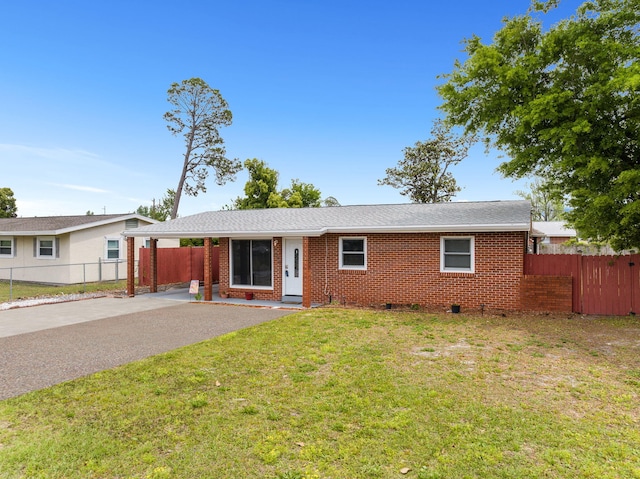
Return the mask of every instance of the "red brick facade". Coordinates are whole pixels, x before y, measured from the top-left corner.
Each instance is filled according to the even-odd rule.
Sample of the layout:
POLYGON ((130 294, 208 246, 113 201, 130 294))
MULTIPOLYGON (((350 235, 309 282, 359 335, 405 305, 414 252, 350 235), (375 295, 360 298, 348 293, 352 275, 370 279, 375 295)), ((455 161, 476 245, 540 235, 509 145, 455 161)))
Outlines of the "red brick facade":
POLYGON ((571 312, 572 312, 572 276, 524 275, 521 285, 521 309, 525 311, 571 312))
POLYGON ((460 304, 463 309, 478 309, 482 303, 486 308, 499 309, 519 309, 519 286, 522 275, 525 238, 523 233, 478 233, 474 234, 424 233, 407 234, 373 234, 361 235, 367 237, 367 271, 338 270, 339 235, 332 234, 310 239, 312 282, 312 302, 327 303, 330 299, 341 303, 368 306, 374 306, 387 303, 398 304, 418 304, 422 306, 449 306, 454 303, 460 304), (440 273, 440 240, 441 236, 473 236, 475 240, 475 273, 440 273), (325 260, 327 265, 327 273, 325 281, 325 260))
MULTIPOLYGON (((367 237, 367 269, 363 270, 339 270, 339 234, 333 234, 304 238, 303 256, 305 260, 304 269, 303 304, 337 302, 350 305, 377 306, 387 303, 396 304, 447 307, 454 303, 460 304, 463 310, 479 309, 483 303, 487 309, 517 310, 522 306, 520 285, 523 275, 523 264, 525 248, 525 233, 518 232, 461 234, 455 233, 351 234, 347 236, 367 237), (474 236, 475 273, 440 273, 440 240, 441 236, 474 236)), ((254 291, 254 298, 279 301, 282 295, 282 238, 273 238, 273 289, 257 289, 229 288, 229 238, 220 238, 220 291, 228 291, 231 297, 243 297, 245 291, 254 291)))

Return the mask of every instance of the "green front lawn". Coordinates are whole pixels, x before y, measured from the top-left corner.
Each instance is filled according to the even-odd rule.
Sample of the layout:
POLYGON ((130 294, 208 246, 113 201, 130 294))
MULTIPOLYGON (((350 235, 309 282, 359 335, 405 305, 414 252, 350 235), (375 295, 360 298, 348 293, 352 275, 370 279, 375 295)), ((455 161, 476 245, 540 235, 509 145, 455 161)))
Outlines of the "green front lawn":
POLYGON ((326 308, 297 313, 275 321, 0 403, 0 478, 394 478, 640 478, 640 323, 632 318, 598 319, 533 317, 474 317, 407 312, 383 312, 326 308))

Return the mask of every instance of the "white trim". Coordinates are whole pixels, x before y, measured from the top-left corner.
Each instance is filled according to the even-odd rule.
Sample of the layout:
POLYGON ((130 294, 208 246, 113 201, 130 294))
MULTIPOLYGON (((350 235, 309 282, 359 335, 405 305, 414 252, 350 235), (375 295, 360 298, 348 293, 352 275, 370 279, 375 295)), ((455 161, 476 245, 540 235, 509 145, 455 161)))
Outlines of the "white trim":
POLYGON ((53 236, 37 236, 36 239, 36 259, 55 260, 56 258, 56 238, 53 236), (51 255, 41 255, 41 241, 51 241, 52 245, 51 246, 51 251, 52 251, 51 255))
POLYGON ((468 224, 427 226, 423 225, 403 226, 395 226, 391 227, 385 226, 329 227, 305 230, 274 230, 262 231, 252 230, 248 231, 228 230, 213 230, 209 231, 201 230, 189 230, 169 231, 145 229, 141 232, 129 230, 123 232, 124 236, 142 237, 151 236, 158 238, 201 238, 214 237, 219 238, 226 237, 236 239, 253 239, 257 236, 284 237, 298 237, 302 236, 313 237, 318 237, 328 233, 342 234, 357 233, 451 233, 459 232, 464 233, 499 232, 527 232, 531 229, 528 223, 516 223, 512 224, 484 224, 480 225, 468 224))
MULTIPOLYGON (((111 224, 119 222, 126 222, 127 219, 135 218, 150 224, 143 226, 151 226, 159 223, 158 221, 138 214, 128 214, 109 219, 105 219, 98 221, 85 223, 80 225, 52 230, 34 230, 12 231, 5 231, 0 236, 4 236, 8 234, 15 236, 36 236, 40 235, 45 236, 59 236, 68 233, 92 228, 111 224)), ((144 235, 149 237, 149 232, 144 235)), ((182 234, 180 238, 185 237, 182 234)), ((136 230, 128 230, 132 232, 136 230)), ((142 235, 134 235, 138 237, 142 235)))
POLYGON ((8 254, 4 254, 0 253, 0 258, 11 258, 15 257, 16 247, 16 242, 14 237, 0 237, 0 241, 9 241, 10 243, 10 253, 8 254))
POLYGON ((104 262, 113 262, 118 261, 122 258, 123 246, 122 241, 122 237, 105 237, 104 250, 104 262), (110 248, 109 247, 109 241, 117 241, 118 245, 118 258, 110 258, 109 255, 110 248))
MULTIPOLYGON (((272 291, 274 288, 274 242, 273 238, 257 237, 251 238, 229 238, 229 245, 228 249, 229 257, 229 289, 242 289, 263 290, 268 290, 272 291), (270 261, 271 263, 271 286, 265 286, 245 284, 237 284, 233 283, 233 251, 232 242, 237 240, 242 241, 269 241, 271 245, 270 251, 271 255, 270 261)), ((251 275, 253 272, 253 266, 251 266, 251 275)))
MULTIPOLYGON (((339 239, 339 270, 367 270, 367 237, 363 236, 340 236, 339 239), (363 251, 364 263, 362 266, 358 265, 343 265, 343 240, 363 240, 363 251)), ((356 254, 360 252, 354 252, 350 254, 356 254)))
MULTIPOLYGON (((445 273, 468 273, 472 274, 475 273, 475 236, 440 236, 440 272, 445 273), (470 250, 469 253, 458 253, 461 255, 470 256, 470 268, 459 268, 445 267, 445 240, 469 240, 470 242, 469 246, 470 250)), ((447 253, 450 254, 457 254, 455 253, 447 253)))

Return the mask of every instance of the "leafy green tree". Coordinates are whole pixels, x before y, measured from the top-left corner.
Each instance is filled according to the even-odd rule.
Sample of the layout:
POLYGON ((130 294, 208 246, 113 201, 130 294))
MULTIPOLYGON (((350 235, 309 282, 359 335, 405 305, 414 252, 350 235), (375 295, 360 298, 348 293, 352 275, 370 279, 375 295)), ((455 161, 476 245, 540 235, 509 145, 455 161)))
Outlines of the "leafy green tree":
POLYGON ((0 188, 0 218, 13 218, 17 217, 17 211, 16 200, 13 191, 9 187, 0 188))
POLYGON ((475 140, 473 136, 455 136, 444 124, 441 120, 436 120, 431 131, 431 138, 423 142, 418 142, 412 147, 407 147, 403 150, 404 159, 399 161, 396 167, 386 169, 386 177, 377 181, 379 185, 386 185, 401 189, 400 194, 409 196, 413 203, 434 203, 450 201, 455 194, 461 190, 449 168, 457 164, 466 157, 469 149, 475 140))
POLYGON ((484 134, 487 146, 504 150, 510 158, 498 167, 504 176, 516 178, 534 175, 554 182, 568 199, 571 211, 566 214, 569 222, 588 238, 608 241, 618 250, 640 246, 640 0, 592 0, 581 5, 575 15, 545 29, 541 19, 558 1, 533 1, 527 14, 507 19, 490 44, 484 44, 476 35, 466 40, 465 48, 468 58, 463 62, 456 62, 452 73, 445 75, 446 83, 438 87, 449 123, 466 127, 467 132, 484 134))
POLYGON ((166 113, 163 118, 168 122, 167 128, 175 135, 182 134, 185 140, 185 150, 181 175, 175 193, 175 199, 170 216, 174 220, 177 216, 182 191, 191 196, 197 196, 199 192, 206 192, 205 181, 211 168, 215 169, 217 185, 222 185, 235 179, 235 175, 242 167, 240 161, 227 159, 223 139, 219 133, 219 127, 231 125, 232 115, 226 102, 218 90, 212 88, 200 78, 192 78, 178 83, 173 83, 168 91, 168 100, 174 108, 166 113))
POLYGON ((245 197, 240 197, 235 200, 233 208, 238 209, 254 209, 282 207, 286 204, 278 191, 278 179, 279 175, 277 171, 268 167, 264 161, 255 158, 253 159, 248 159, 244 162, 244 166, 247 170, 249 174, 249 178, 244 187, 245 197))
POLYGON ((152 207, 142 205, 137 208, 136 213, 162 222, 169 218, 173 208, 175 200, 175 191, 171 189, 167 189, 167 193, 157 204, 155 199, 152 200, 152 207))
POLYGON ((553 183, 545 182, 539 178, 535 178, 532 182, 528 184, 529 191, 520 190, 516 191, 517 195, 528 201, 532 204, 532 221, 558 221, 564 219, 565 205, 561 194, 553 183))
POLYGON ((325 207, 329 207, 340 206, 339 202, 336 198, 332 196, 328 196, 322 201, 322 205, 325 207))
POLYGON ((296 208, 305 207, 321 207, 321 192, 311 184, 302 182, 296 178, 291 181, 291 187, 282 190, 281 195, 288 207, 296 208))
POLYGON ((291 187, 278 191, 279 172, 267 166, 266 162, 254 158, 245 160, 244 165, 249 173, 249 179, 244 186, 245 197, 240 197, 235 200, 232 209, 286 208, 293 207, 320 207, 321 192, 311 184, 305 183, 297 179, 292 180, 291 187))

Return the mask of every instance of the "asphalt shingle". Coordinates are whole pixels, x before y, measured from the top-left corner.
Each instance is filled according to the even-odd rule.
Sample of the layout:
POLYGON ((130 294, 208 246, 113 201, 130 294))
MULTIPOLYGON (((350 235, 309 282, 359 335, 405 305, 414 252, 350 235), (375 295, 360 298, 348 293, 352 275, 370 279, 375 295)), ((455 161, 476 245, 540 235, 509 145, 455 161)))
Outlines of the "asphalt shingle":
POLYGON ((124 232, 125 236, 176 237, 221 237, 261 235, 274 236, 317 236, 329 232, 369 232, 454 231, 529 231, 531 206, 528 201, 493 201, 489 202, 462 202, 456 203, 368 205, 314 208, 291 208, 248 210, 227 210, 201 213, 124 232))

